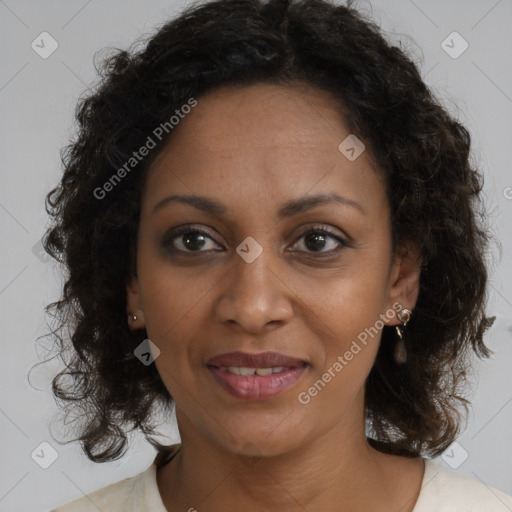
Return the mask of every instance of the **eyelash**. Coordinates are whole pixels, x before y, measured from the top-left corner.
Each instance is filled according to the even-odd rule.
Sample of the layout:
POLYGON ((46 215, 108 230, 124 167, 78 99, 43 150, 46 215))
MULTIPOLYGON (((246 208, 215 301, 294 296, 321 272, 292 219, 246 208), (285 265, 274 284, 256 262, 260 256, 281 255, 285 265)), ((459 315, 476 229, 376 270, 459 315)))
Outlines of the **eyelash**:
MULTIPOLYGON (((207 233, 199 229, 188 226, 182 226, 168 233, 162 241, 162 244, 165 249, 172 253, 179 253, 192 255, 210 252, 201 250, 195 251, 190 251, 178 249, 172 247, 174 240, 186 234, 202 235, 212 240, 214 239, 207 233)), ((320 258, 328 256, 333 256, 339 252, 344 248, 352 246, 348 242, 344 240, 336 233, 326 226, 311 228, 301 234, 293 245, 294 245, 301 239, 310 234, 323 234, 338 241, 341 247, 333 250, 324 252, 304 251, 298 251, 311 255, 316 255, 320 258)))

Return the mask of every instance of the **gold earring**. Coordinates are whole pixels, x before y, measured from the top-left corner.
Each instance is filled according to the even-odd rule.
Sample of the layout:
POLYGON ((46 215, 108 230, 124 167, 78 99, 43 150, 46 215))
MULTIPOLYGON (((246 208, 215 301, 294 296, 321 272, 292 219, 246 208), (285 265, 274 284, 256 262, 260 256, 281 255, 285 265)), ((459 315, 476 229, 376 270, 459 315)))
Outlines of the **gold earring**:
POLYGON ((403 324, 395 326, 398 337, 399 337, 396 344, 394 354, 395 361, 399 364, 404 364, 407 360, 407 355, 404 341, 403 340, 403 332, 410 318, 412 311, 404 307, 398 314, 398 318, 403 324))

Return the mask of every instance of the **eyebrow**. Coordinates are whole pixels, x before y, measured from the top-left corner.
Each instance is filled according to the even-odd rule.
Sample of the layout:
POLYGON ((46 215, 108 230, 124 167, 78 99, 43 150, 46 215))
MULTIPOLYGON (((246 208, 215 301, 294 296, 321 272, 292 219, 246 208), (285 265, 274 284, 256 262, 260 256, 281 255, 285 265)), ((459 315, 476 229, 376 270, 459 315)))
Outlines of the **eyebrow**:
MULTIPOLYGON (((336 202, 343 205, 352 207, 361 213, 365 214, 364 210, 360 204, 348 198, 339 195, 334 192, 329 194, 321 194, 310 196, 306 196, 286 202, 278 209, 278 219, 288 218, 314 208, 318 206, 336 202)), ((165 206, 173 202, 179 202, 187 204, 206 213, 218 216, 223 216, 228 213, 228 209, 222 204, 208 197, 193 195, 179 195, 175 194, 166 197, 159 201, 153 208, 152 213, 155 213, 165 206)))

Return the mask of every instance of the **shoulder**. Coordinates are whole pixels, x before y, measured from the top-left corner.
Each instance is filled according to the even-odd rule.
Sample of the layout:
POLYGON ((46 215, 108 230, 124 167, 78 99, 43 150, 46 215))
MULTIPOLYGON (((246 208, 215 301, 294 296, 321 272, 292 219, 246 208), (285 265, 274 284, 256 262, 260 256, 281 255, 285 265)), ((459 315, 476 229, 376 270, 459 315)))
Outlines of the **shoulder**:
POLYGON ((100 510, 107 512, 125 512, 138 511, 166 512, 165 508, 161 509, 156 479, 156 465, 153 463, 144 471, 134 476, 109 485, 74 500, 51 511, 52 512, 97 512, 100 510))
POLYGON ((96 512, 100 510, 106 512, 167 512, 162 500, 157 483, 157 469, 171 460, 180 451, 181 443, 176 443, 160 449, 152 464, 147 469, 132 477, 126 478, 83 496, 50 511, 51 512, 96 512))
POLYGON ((447 469, 429 460, 425 460, 425 473, 420 494, 413 512, 454 512, 458 511, 471 512, 512 512, 512 497, 501 491, 482 482, 447 469))

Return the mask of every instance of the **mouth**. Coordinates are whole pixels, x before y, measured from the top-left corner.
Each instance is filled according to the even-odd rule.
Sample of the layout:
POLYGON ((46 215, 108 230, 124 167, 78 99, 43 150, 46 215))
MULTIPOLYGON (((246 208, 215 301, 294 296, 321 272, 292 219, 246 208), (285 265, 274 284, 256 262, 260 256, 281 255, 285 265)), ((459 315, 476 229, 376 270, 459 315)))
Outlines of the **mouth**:
POLYGON ((223 389, 236 398, 248 400, 258 400, 267 399, 279 395, 293 386, 307 370, 310 365, 307 361, 275 352, 266 352, 258 354, 239 352, 233 352, 212 357, 206 365, 215 380, 223 389))

